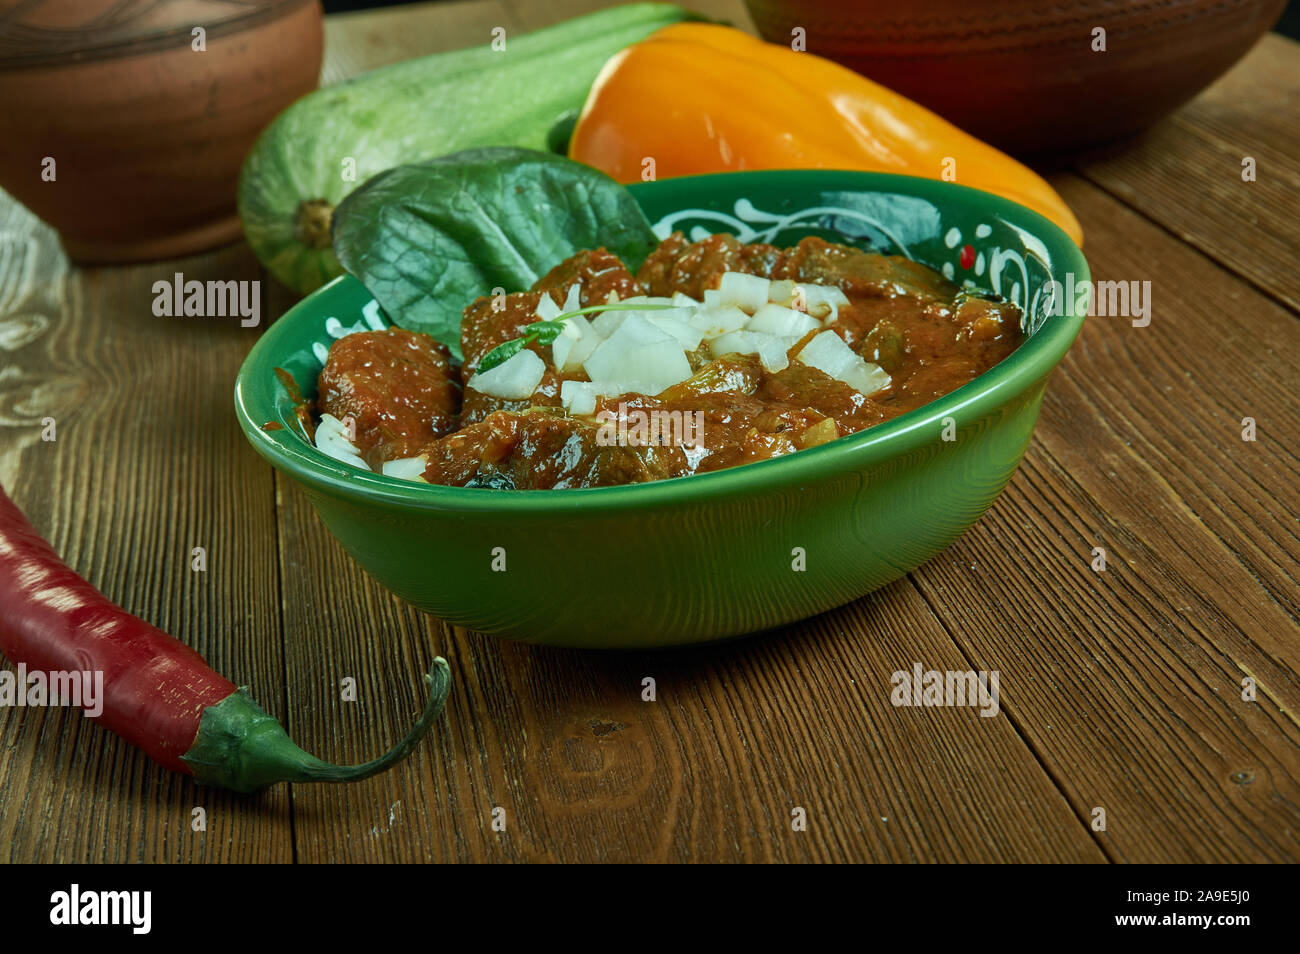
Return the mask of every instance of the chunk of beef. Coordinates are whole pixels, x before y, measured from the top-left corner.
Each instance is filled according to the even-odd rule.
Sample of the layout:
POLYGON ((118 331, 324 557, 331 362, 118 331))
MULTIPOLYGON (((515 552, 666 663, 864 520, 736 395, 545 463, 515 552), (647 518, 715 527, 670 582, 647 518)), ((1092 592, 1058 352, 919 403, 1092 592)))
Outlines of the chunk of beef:
POLYGON ((849 296, 882 297, 904 296, 929 301, 953 295, 957 289, 928 267, 901 256, 885 256, 842 245, 830 243, 810 235, 802 240, 782 258, 773 271, 772 277, 789 279, 799 282, 837 286, 849 296))
POLYGON ((702 301, 704 290, 718 287, 722 273, 730 271, 770 277, 784 256, 780 249, 767 245, 742 245, 734 236, 727 234, 712 235, 698 242, 690 243, 679 233, 673 233, 646 259, 637 275, 651 295, 669 297, 676 291, 702 301))
POLYGON ((603 486, 649 481, 672 475, 656 449, 634 447, 603 441, 600 425, 589 420, 536 411, 524 413, 501 411, 430 444, 421 451, 429 460, 423 477, 431 483, 462 486, 474 478, 495 473, 507 474, 517 489, 558 489, 603 486))
POLYGON ((570 288, 575 282, 580 283, 580 301, 582 307, 608 303, 613 295, 619 300, 646 293, 644 284, 631 274, 615 255, 602 248, 582 251, 556 266, 532 287, 538 291, 551 291, 557 302, 563 304, 570 288))
POLYGON ((396 328, 353 333, 334 342, 318 381, 318 410, 343 420, 350 417, 355 423, 355 442, 369 466, 376 468, 387 460, 413 456, 423 445, 455 428, 460 399, 460 387, 453 378, 451 360, 447 348, 428 335, 396 328))

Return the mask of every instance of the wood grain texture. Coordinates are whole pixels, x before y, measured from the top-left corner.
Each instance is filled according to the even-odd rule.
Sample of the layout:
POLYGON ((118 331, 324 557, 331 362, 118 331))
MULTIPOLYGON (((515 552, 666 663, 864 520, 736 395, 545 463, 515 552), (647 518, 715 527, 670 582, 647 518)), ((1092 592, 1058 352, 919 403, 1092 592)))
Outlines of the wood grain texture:
MULTIPOLYGON (((257 278, 257 264, 243 247, 169 264, 67 272, 54 235, 6 198, 0 206, 0 241, 35 256, 36 280, 29 294, 9 295, 0 326, 0 481, 69 564, 120 605, 187 642, 230 678, 253 687, 260 702, 273 714, 283 709, 283 664, 277 587, 272 479, 267 470, 249 457, 231 412, 229 384, 255 334, 229 319, 168 319, 154 316, 152 284, 179 272, 199 281, 257 278), (205 547, 209 567, 202 573, 191 570, 191 548, 205 547), (41 420, 55 419, 55 441, 40 440, 41 420)), ((158 769, 145 756, 71 710, 1 709, 0 840, 10 861, 285 861, 293 857, 286 791, 274 792, 255 802, 204 788, 158 769), (191 831, 192 809, 207 810, 207 832, 191 831)), ((24 283, 10 272, 9 293, 24 283)))
MULTIPOLYGON (((1076 861, 1300 860, 1300 724, 1300 460, 1300 328, 1293 268, 1296 150, 1294 46, 1271 36, 1218 85, 1122 152, 1090 157, 1053 181, 1083 220, 1094 278, 1152 281, 1152 325, 1094 318, 1051 382, 1027 461, 985 518, 950 550, 884 591, 800 625, 730 644, 660 653, 580 653, 506 643, 451 627, 408 608, 367 577, 330 537, 295 484, 272 473, 240 438, 229 402, 234 373, 256 334, 229 322, 154 318, 151 282, 171 277, 264 280, 268 320, 292 303, 241 247, 155 266, 68 272, 52 235, 12 203, 0 200, 0 481, 74 567, 131 610, 180 635, 255 695, 309 751, 338 762, 369 759, 407 729, 423 698, 419 676, 437 653, 450 660, 454 679, 446 716, 402 767, 352 786, 285 786, 252 800, 204 790, 160 771, 116 739, 68 712, 0 712, 0 858, 12 861, 1076 861), (890 704, 890 673, 912 667, 1000 672, 1000 715, 982 719, 974 708, 897 708, 890 704), (1241 142, 1259 159, 1260 181, 1240 183, 1241 142), (189 571, 189 547, 208 547, 207 574, 189 571), (192 807, 208 808, 208 833, 188 830, 192 807), (59 441, 40 442, 39 421, 56 416, 59 441), (1241 440, 1241 418, 1257 420, 1258 440, 1241 440), (1240 699, 1244 676, 1259 684, 1255 702, 1240 699), (1105 573, 1089 568, 1096 546, 1107 550, 1105 573), (807 811, 807 831, 791 831, 793 808, 807 811), (342 699, 344 678, 356 680, 356 702, 342 699), (1093 830, 1094 808, 1106 809, 1106 830, 1093 830), (655 701, 642 700, 645 678, 655 679, 655 701)), ((461 0, 328 18, 326 81, 399 59, 486 41, 494 25, 521 32, 604 5, 597 0, 461 0)), ((749 27, 741 0, 710 0, 694 8, 749 27)))
POLYGON ((1094 277, 1154 279, 1151 325, 1139 328, 1122 318, 1093 318, 1053 378, 1030 453, 1004 497, 970 534, 912 578, 979 668, 1000 668, 1011 717, 1082 816, 1101 806, 1109 817, 1102 844, 1114 860, 1277 861, 1300 857, 1300 729, 1294 714, 1300 702, 1300 547, 1295 449, 1300 441, 1300 321, 1092 186, 1062 178, 1057 185, 1090 229, 1094 277), (1240 418, 1247 413, 1267 422, 1257 442, 1242 441, 1240 418), (1243 702, 1241 680, 1248 675, 1258 681, 1258 699, 1243 702), (1093 572, 1094 546, 1107 552, 1106 572, 1093 572), (1224 368, 1264 368, 1260 373, 1224 374, 1224 368))
POLYGON ((890 674, 920 660, 927 668, 964 669, 968 666, 924 602, 903 585, 785 632, 716 647, 657 653, 581 653, 507 643, 443 626, 410 610, 363 575, 324 529, 296 489, 282 487, 282 558, 299 584, 284 589, 291 718, 297 737, 317 749, 365 734, 373 751, 398 734, 416 708, 412 675, 438 651, 448 656, 455 672, 446 723, 405 769, 351 787, 294 787, 295 824, 300 861, 460 860, 581 861, 1075 860, 1100 861, 1103 856, 1005 718, 982 719, 973 709, 897 710, 890 705, 890 674), (342 675, 352 675, 360 688, 357 704, 337 703, 342 675), (807 811, 808 831, 791 831, 792 810, 807 811), (491 828, 495 808, 505 809, 505 832, 491 828), (655 679, 655 700, 642 700, 645 678, 655 679))
MULTIPOLYGON (((1293 263, 1300 244, 1300 43, 1276 34, 1267 34, 1245 58, 1203 94, 1132 141, 1084 158, 1076 167, 1085 176, 1179 237, 1209 253, 1226 267, 1294 309, 1300 308, 1300 274, 1293 263), (1243 159, 1255 159, 1255 181, 1243 181, 1243 159)), ((1091 252, 1092 236, 1085 236, 1086 252, 1091 252)))

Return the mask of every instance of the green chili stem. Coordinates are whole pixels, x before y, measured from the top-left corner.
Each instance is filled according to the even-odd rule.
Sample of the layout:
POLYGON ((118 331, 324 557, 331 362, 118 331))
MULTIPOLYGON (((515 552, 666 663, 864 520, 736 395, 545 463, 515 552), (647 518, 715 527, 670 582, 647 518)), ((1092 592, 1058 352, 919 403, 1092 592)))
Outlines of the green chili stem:
POLYGON ((281 725, 255 703, 243 688, 203 711, 194 745, 182 758, 199 782, 249 793, 279 781, 302 782, 351 782, 382 772, 406 757, 442 712, 449 691, 450 673, 446 660, 439 656, 425 679, 431 692, 419 719, 406 736, 381 757, 358 765, 340 766, 318 759, 295 745, 281 725))

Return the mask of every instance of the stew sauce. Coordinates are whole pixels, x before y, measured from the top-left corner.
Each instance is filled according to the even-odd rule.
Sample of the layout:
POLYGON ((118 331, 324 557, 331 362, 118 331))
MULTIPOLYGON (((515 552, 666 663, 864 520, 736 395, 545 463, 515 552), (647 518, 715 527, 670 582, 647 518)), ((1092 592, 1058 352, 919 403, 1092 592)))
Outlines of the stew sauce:
POLYGON ((464 312, 461 335, 464 363, 457 369, 446 348, 427 335, 395 328, 351 334, 334 343, 319 379, 317 410, 355 422, 355 444, 372 468, 397 458, 424 457, 424 479, 432 483, 529 489, 586 487, 643 482, 710 471, 788 454, 883 422, 949 393, 1005 359, 1024 339, 1017 306, 964 292, 931 269, 901 257, 878 255, 808 237, 789 250, 761 244, 744 245, 728 234, 693 242, 674 232, 633 276, 616 257, 602 249, 581 252, 555 267, 529 291, 475 300, 464 312), (582 371, 562 375, 551 362, 550 345, 529 346, 547 363, 546 372, 530 399, 513 401, 491 397, 467 386, 481 360, 494 348, 525 333, 544 294, 561 306, 576 282, 583 307, 640 295, 669 296, 678 291, 698 300, 729 271, 838 287, 850 301, 830 327, 856 352, 891 375, 889 386, 868 396, 795 358, 807 339, 793 345, 787 369, 768 373, 754 354, 712 357, 706 342, 688 356, 694 375, 656 395, 628 394, 598 400, 596 416, 571 416, 561 407, 560 388, 564 379, 587 380, 582 371), (663 419, 696 423, 686 442, 636 430, 639 414, 654 411, 663 419), (617 421, 628 438, 610 442, 611 422, 617 421))

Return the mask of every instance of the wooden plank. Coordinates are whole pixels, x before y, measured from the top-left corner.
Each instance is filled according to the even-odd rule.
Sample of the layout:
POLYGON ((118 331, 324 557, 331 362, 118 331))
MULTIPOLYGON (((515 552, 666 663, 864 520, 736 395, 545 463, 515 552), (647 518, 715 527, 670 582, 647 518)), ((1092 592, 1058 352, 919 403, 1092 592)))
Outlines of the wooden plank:
MULTIPOLYGON (((1143 487, 1165 486, 1164 494, 1183 503, 1162 518, 1186 517, 1202 525, 1231 549, 1244 574, 1234 580, 1263 587, 1269 597, 1264 606, 1233 607, 1247 631, 1277 632, 1285 621, 1300 618, 1300 545, 1296 516, 1300 511, 1300 326, 1289 312, 1250 290, 1228 272, 1100 195, 1076 179, 1061 184, 1064 192, 1092 215, 1099 239, 1088 254, 1102 279, 1151 280, 1152 316, 1150 327, 1136 328, 1124 319, 1094 318, 1070 358, 1069 368, 1093 369, 1088 379, 1069 377, 1088 409, 1061 425, 1062 432, 1088 437, 1074 446, 1094 451, 1089 458, 1102 486, 1116 486, 1109 474, 1116 459, 1124 459, 1143 487), (1256 421, 1258 440, 1243 441, 1243 419, 1256 421), (1140 259, 1133 256, 1133 248, 1145 249, 1140 259)), ((1205 575, 1203 582, 1227 607, 1237 602, 1229 584, 1205 575)), ((1300 671, 1300 649, 1283 640, 1271 647, 1300 671)))
MULTIPOLYGON (((257 699, 273 714, 283 711, 283 678, 271 475, 248 450, 231 411, 231 383, 254 334, 231 319, 154 317, 152 283, 181 270, 187 279, 255 280, 258 271, 249 252, 238 247, 176 263, 68 272, 52 232, 6 196, 0 196, 0 259, 4 264, 0 335, 0 482, 72 566, 118 603, 186 641, 229 678, 255 687, 257 699), (207 550, 207 572, 192 572, 190 552, 197 545, 207 550), (54 417, 56 441, 41 441, 41 420, 54 417)), ((292 857, 288 796, 283 788, 253 802, 169 775, 122 741, 67 710, 0 710, 0 805, 2 858, 14 861, 285 861, 292 857), (207 832, 191 831, 192 809, 206 809, 207 832)))
POLYGON ((1297 627, 1300 566, 1296 493, 1300 327, 1288 312, 1092 186, 1069 176, 1056 181, 1089 230, 1089 259, 1099 279, 1152 279, 1152 324, 1139 329, 1122 319, 1093 318, 1050 384, 1035 442, 1019 474, 985 520, 951 550, 914 574, 914 581, 977 668, 999 668, 1016 725, 1083 817, 1102 806, 1109 819, 1102 841, 1112 858, 1124 861, 1253 861, 1300 859, 1300 730, 1300 632, 1297 627), (1240 419, 1249 414, 1261 420, 1258 442, 1242 441, 1240 419), (1258 681, 1257 701, 1242 701, 1242 678, 1258 681), (1097 545, 1109 554, 1105 573, 1090 569, 1097 545))
POLYGON ((353 786, 294 787, 296 849, 302 862, 405 861, 885 861, 1104 860, 1101 852, 1005 718, 981 718, 974 709, 902 709, 890 705, 890 674, 918 663, 941 670, 970 668, 919 596, 905 584, 780 634, 714 647, 654 654, 573 652, 511 644, 452 629, 411 610, 365 576, 325 531, 296 488, 282 478, 280 523, 287 580, 284 589, 291 723, 308 748, 342 761, 370 757, 399 735, 417 708, 417 673, 438 651, 449 657, 455 672, 446 721, 403 767, 353 786), (357 703, 341 703, 339 686, 346 675, 359 685, 357 703), (789 828, 796 806, 809 814, 806 833, 789 828), (656 701, 642 701, 642 679, 656 680, 656 701), (491 829, 495 808, 504 808, 505 832, 491 829))
POLYGON ((1083 159, 1077 167, 1081 174, 1289 306, 1300 311, 1300 274, 1294 266, 1295 251, 1300 245, 1300 211, 1296 198, 1300 183, 1300 43, 1269 33, 1238 65, 1196 99, 1135 140, 1083 159), (1254 158, 1256 181, 1242 181, 1243 158, 1254 158))

